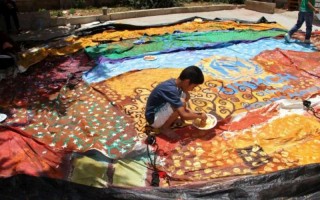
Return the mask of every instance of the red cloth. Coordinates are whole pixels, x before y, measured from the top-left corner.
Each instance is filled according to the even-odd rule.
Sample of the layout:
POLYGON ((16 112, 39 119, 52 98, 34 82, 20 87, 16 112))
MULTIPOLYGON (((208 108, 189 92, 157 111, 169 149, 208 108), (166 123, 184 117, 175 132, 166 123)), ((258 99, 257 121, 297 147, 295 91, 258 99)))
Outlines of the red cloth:
POLYGON ((45 176, 53 178, 64 178, 66 169, 62 160, 68 155, 62 152, 55 152, 48 148, 43 144, 36 141, 31 138, 25 136, 23 132, 7 127, 2 127, 0 130, 0 177, 7 177, 12 176, 18 174, 26 174, 34 176, 45 176))

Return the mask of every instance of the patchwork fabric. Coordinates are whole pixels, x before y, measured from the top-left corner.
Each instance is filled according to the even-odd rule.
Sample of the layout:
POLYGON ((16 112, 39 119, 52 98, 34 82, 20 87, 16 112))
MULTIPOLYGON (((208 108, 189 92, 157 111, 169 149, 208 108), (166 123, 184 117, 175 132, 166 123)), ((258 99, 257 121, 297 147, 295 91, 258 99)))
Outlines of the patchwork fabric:
POLYGON ((1 177, 6 177, 13 176, 19 174, 25 174, 35 176, 45 176, 53 178, 65 179, 68 174, 67 169, 71 166, 68 162, 70 155, 67 153, 63 153, 55 151, 48 147, 42 143, 36 141, 31 138, 24 132, 13 128, 7 127, 0 127, 0 149, 1 147, 0 156, 1 159, 0 174, 1 177))
POLYGON ((160 171, 160 187, 185 186, 211 181, 221 182, 242 177, 271 173, 313 163, 320 163, 319 142, 320 119, 312 112, 302 105, 302 100, 309 99, 316 114, 320 111, 319 54, 313 45, 302 45, 298 43, 286 43, 278 37, 286 33, 279 24, 257 24, 239 23, 231 21, 215 22, 197 20, 171 26, 147 28, 139 30, 108 30, 102 33, 89 36, 68 39, 62 44, 56 44, 47 49, 42 49, 32 55, 22 55, 28 60, 27 65, 43 60, 28 69, 27 74, 19 74, 15 79, 1 80, 0 97, 0 112, 8 115, 8 119, 1 124, 0 158, 3 162, 0 168, 0 176, 7 177, 21 173, 37 176, 44 176, 61 179, 95 187, 106 187, 110 185, 124 187, 145 187, 150 185, 155 167, 160 171), (151 91, 161 82, 170 78, 177 78, 184 67, 196 64, 204 73, 206 81, 191 92, 190 109, 215 115, 218 120, 217 126, 210 130, 197 130, 189 120, 181 127, 174 127, 174 132, 180 136, 180 140, 173 140, 161 134, 158 130, 147 127, 144 115, 146 102, 151 91), (148 132, 155 132, 158 146, 146 148, 145 139, 148 132), (156 59, 150 62, 142 58, 146 55, 153 55, 156 59), (73 53, 85 47, 92 60, 83 52, 73 53), (156 166, 152 166, 152 160, 156 161, 156 166), (94 150, 95 155, 87 153, 94 150))
POLYGON ((131 58, 136 57, 141 57, 141 55, 153 52, 165 53, 184 50, 195 49, 199 49, 217 46, 222 46, 224 47, 229 46, 234 43, 238 43, 243 40, 248 41, 254 41, 266 37, 273 37, 282 35, 285 32, 281 30, 251 31, 252 30, 244 30, 242 31, 213 31, 207 32, 185 33, 177 33, 165 35, 158 36, 154 36, 149 38, 150 42, 138 45, 134 45, 134 40, 126 40, 122 42, 118 42, 109 44, 102 44, 95 47, 89 47, 85 49, 86 52, 91 58, 96 59, 100 56, 104 55, 103 56, 111 60, 121 59, 129 57, 131 58))
POLYGON ((150 36, 157 35, 171 34, 178 31, 185 32, 203 31, 222 30, 253 30, 260 31, 274 29, 286 29, 279 24, 275 23, 244 23, 227 20, 225 21, 209 21, 199 20, 201 21, 195 19, 194 21, 185 22, 180 24, 158 27, 152 27, 140 30, 130 30, 116 31, 112 30, 106 31, 102 33, 91 36, 93 41, 118 41, 122 39, 129 39, 138 38, 146 35, 150 36))
POLYGON ((104 98, 101 94, 96 92, 89 87, 84 85, 80 85, 76 89, 61 95, 55 100, 46 105, 42 103, 36 113, 28 111, 27 112, 34 122, 21 128, 33 136, 36 140, 47 144, 52 148, 58 150, 83 152, 92 149, 96 149, 100 151, 110 158, 116 158, 120 157, 131 150, 135 143, 136 132, 132 126, 131 120, 124 116, 118 108, 104 98))
POLYGON ((73 170, 71 174, 70 180, 73 182, 85 185, 87 185, 95 187, 102 188, 106 187, 108 182, 107 171, 108 167, 108 163, 103 163, 86 156, 80 156, 82 157, 74 158, 73 163, 73 170))
POLYGON ((80 50, 90 46, 90 47, 95 46, 103 42, 114 41, 118 41, 124 39, 132 39, 141 37, 145 35, 162 35, 168 33, 172 34, 178 30, 182 32, 206 31, 211 30, 229 30, 227 29, 246 30, 248 29, 255 30, 284 29, 284 27, 279 24, 275 23, 241 23, 233 21, 210 21, 196 20, 193 22, 187 22, 178 24, 174 24, 169 26, 163 27, 155 27, 147 28, 140 30, 127 30, 121 31, 109 30, 102 33, 84 37, 73 37, 66 38, 64 42, 53 42, 49 44, 47 48, 35 49, 31 51, 26 51, 20 55, 19 64, 24 67, 27 68, 34 64, 39 62, 45 58, 49 55, 55 56, 59 56, 66 55, 78 52, 80 50))
POLYGON ((118 62, 112 61, 102 57, 98 60, 98 65, 89 71, 85 73, 83 77, 86 82, 91 83, 102 81, 129 71, 154 68, 182 68, 199 63, 203 60, 207 60, 214 55, 216 59, 219 57, 224 58, 228 57, 230 61, 228 64, 230 67, 237 64, 239 58, 239 62, 251 63, 251 65, 254 65, 250 59, 267 50, 273 50, 277 48, 284 50, 292 50, 300 52, 312 52, 313 50, 312 46, 304 46, 293 43, 289 45, 282 40, 271 38, 260 40, 253 42, 236 44, 222 48, 210 48, 199 50, 193 50, 174 52, 167 54, 159 54, 152 53, 157 59, 153 61, 147 61, 142 58, 144 57, 132 59, 122 59, 118 62))
MULTIPOLYGON (((273 117, 281 115, 274 106, 268 104, 279 98, 286 98, 291 99, 291 95, 296 96, 298 92, 307 97, 320 90, 318 84, 314 81, 315 90, 310 90, 309 85, 304 91, 300 86, 300 78, 301 68, 292 68, 285 74, 281 73, 281 67, 278 71, 268 72, 267 66, 246 62, 238 64, 242 60, 219 56, 214 56, 199 64, 205 73, 210 75, 205 78, 205 83, 199 86, 192 92, 190 106, 193 110, 216 114, 221 119, 227 119, 236 114, 242 115, 246 110, 251 111, 240 121, 236 121, 225 124, 212 131, 199 131, 189 126, 175 130, 182 137, 181 141, 176 143, 168 142, 168 138, 158 139, 158 143, 160 147, 159 154, 164 156, 165 161, 159 168, 168 173, 171 185, 177 185, 199 181, 245 175, 262 174, 301 165, 303 154, 299 158, 294 156, 300 144, 292 145, 293 138, 297 137, 283 134, 273 130, 285 131, 282 127, 295 127, 290 129, 294 134, 298 134, 302 137, 314 138, 315 134, 301 136, 298 129, 310 134, 309 128, 317 133, 317 119, 311 119, 301 116, 301 122, 297 121, 298 124, 290 124, 297 120, 294 116, 282 117, 274 121, 270 121, 273 117), (277 141, 270 142, 269 138, 276 138, 276 134, 279 139, 283 138, 283 142, 277 141), (253 73, 241 72, 241 67, 247 70, 254 69, 253 73), (291 89, 284 87, 284 83, 290 83, 291 89), (236 73, 231 72, 235 70, 246 76, 240 76, 236 73), (260 108, 259 110, 251 112, 253 108, 260 108), (294 150, 288 146, 298 147, 294 150), (281 124, 285 121, 289 124, 281 124), (236 69, 231 66, 238 66, 236 69), (286 145, 287 140, 291 141, 286 145), (241 129, 241 133, 236 132, 241 129), (227 70, 230 65, 230 71, 227 70)), ((93 85, 104 93, 108 93, 111 101, 116 101, 119 106, 135 119, 135 128, 140 133, 140 137, 145 137, 144 105, 151 90, 162 80, 177 76, 181 69, 148 69, 130 72, 93 85), (123 82, 130 82, 130 85, 123 86, 123 82), (148 74, 158 74, 155 76, 148 76, 148 74)), ((289 51, 284 53, 288 59, 294 60, 294 56, 289 51)), ((312 163, 319 158, 314 155, 307 163, 312 163)), ((306 78, 313 80, 313 74, 305 74, 306 78)), ((316 60, 317 53, 311 53, 316 60)), ((168 186, 167 182, 162 182, 163 186, 168 186)), ((300 62, 309 62, 306 59, 300 62)), ((305 57, 310 57, 308 52, 305 57)), ((273 57, 273 62, 278 62, 273 57)), ((278 60, 282 62, 283 58, 278 60)))
POLYGON ((84 53, 80 53, 70 56, 49 58, 38 64, 32 67, 32 71, 28 72, 28 76, 18 75, 15 80, 1 82, 2 87, 0 89, 0 106, 4 106, 15 105, 12 107, 27 107, 34 103, 45 102, 54 98, 62 87, 68 82, 68 86, 72 87, 81 81, 82 73, 92 68, 93 64, 84 53))
POLYGON ((247 165, 251 167, 252 168, 256 168, 265 165, 269 162, 270 158, 263 150, 260 146, 256 145, 252 146, 251 146, 244 148, 237 149, 237 152, 242 159, 245 163, 247 165))

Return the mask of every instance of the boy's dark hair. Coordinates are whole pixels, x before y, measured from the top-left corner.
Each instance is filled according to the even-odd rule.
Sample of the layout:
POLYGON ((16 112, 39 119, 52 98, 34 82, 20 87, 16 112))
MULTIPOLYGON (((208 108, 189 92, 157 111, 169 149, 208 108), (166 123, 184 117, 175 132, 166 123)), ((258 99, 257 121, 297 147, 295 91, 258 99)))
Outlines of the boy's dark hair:
POLYGON ((196 66, 190 66, 186 68, 180 73, 179 78, 181 80, 189 79, 190 80, 190 84, 202 84, 204 81, 204 76, 200 68, 196 66))

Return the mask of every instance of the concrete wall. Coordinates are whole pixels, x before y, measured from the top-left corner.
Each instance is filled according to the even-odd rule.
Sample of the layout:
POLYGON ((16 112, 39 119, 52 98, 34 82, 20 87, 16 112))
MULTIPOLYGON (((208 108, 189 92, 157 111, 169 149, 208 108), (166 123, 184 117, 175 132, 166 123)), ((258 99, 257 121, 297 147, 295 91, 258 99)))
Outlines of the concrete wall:
POLYGON ((19 13, 18 15, 21 27, 24 30, 39 30, 47 28, 51 26, 50 15, 49 11, 43 11, 41 12, 37 12, 19 13))
POLYGON ((163 15, 179 13, 203 12, 215 11, 220 10, 229 10, 237 8, 237 6, 235 5, 214 5, 210 6, 204 6, 182 7, 178 7, 162 9, 152 9, 136 11, 131 11, 114 13, 110 14, 110 20, 114 20, 130 18, 143 17, 150 16, 163 15))
POLYGON ((273 14, 275 10, 276 4, 274 3, 268 2, 254 1, 250 0, 246 0, 245 3, 245 8, 251 10, 257 11, 259 12, 273 14))
POLYGON ((44 29, 49 27, 62 26, 69 24, 73 25, 90 23, 96 21, 103 21, 124 19, 150 16, 172 14, 181 13, 202 12, 206 12, 222 10, 230 10, 238 8, 244 7, 244 5, 213 5, 211 6, 203 6, 185 7, 165 8, 159 9, 139 10, 124 12, 113 13, 109 13, 105 12, 105 15, 81 16, 72 17, 68 18, 64 17, 57 17, 51 18, 49 11, 35 12, 23 13, 19 13, 18 16, 20 20, 21 28, 24 30, 35 30, 44 29))

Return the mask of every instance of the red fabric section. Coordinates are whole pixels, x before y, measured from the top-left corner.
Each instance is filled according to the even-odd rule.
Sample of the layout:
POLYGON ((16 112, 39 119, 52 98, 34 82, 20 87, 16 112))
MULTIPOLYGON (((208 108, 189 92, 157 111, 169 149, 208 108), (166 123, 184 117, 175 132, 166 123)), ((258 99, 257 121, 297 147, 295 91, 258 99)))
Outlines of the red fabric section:
POLYGON ((23 132, 10 128, 0 127, 0 176, 7 177, 18 174, 26 174, 34 176, 45 176, 55 178, 63 178, 66 174, 66 169, 63 163, 64 158, 68 155, 62 152, 57 152, 50 149, 45 146, 45 145, 25 136, 23 132))
POLYGON ((260 54, 253 59, 263 66, 264 66, 265 70, 274 73, 287 73, 299 76, 301 72, 303 75, 309 75, 314 76, 319 78, 320 71, 319 64, 320 56, 320 52, 299 52, 295 51, 283 50, 277 48, 277 49, 269 51, 265 51, 260 54))
POLYGON ((60 57, 52 57, 45 60, 31 67, 26 73, 22 74, 18 74, 16 78, 11 80, 4 80, 0 81, 1 86, 0 91, 0 106, 6 106, 11 105, 12 102, 14 106, 21 107, 26 107, 34 102, 41 101, 39 102, 47 101, 51 95, 59 91, 63 85, 65 85, 69 78, 70 83, 74 85, 80 81, 83 72, 91 69, 94 65, 88 58, 84 53, 79 53, 81 54, 76 55, 60 57))

